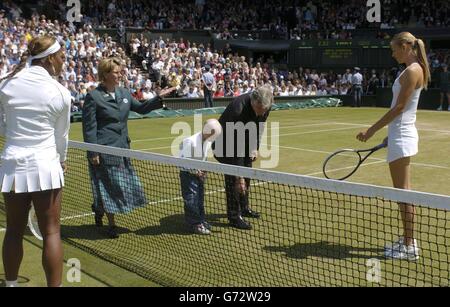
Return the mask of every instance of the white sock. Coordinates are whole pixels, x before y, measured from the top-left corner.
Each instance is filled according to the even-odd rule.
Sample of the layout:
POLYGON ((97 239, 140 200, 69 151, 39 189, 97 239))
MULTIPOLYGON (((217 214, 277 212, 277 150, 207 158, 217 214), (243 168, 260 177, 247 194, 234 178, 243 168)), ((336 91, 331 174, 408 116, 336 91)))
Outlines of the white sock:
POLYGON ((6 287, 18 287, 18 281, 16 280, 14 281, 6 281, 6 287))

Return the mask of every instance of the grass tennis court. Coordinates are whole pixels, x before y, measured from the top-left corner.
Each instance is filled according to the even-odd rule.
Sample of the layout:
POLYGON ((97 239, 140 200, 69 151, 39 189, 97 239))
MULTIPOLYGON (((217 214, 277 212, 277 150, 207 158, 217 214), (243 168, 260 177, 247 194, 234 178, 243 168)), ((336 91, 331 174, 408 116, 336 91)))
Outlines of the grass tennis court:
MULTIPOLYGON (((355 138, 356 134, 379 118, 387 110, 367 108, 358 109, 342 108, 296 110, 272 112, 268 122, 280 122, 280 162, 277 171, 322 177, 322 161, 332 152, 340 148, 370 147, 382 141, 388 132, 380 133, 368 144, 361 145, 355 138)), ((413 159, 412 187, 416 190, 447 195, 450 178, 450 161, 447 157, 450 147, 449 112, 439 112, 419 111, 417 123, 421 140, 419 155, 413 159)), ((207 267, 222 259, 218 254, 198 262, 180 264, 173 246, 190 242, 196 246, 220 245, 221 241, 232 231, 226 225, 225 206, 220 202, 213 205, 206 204, 207 214, 211 214, 216 225, 217 232, 208 238, 184 235, 170 227, 182 219, 182 208, 170 208, 171 214, 167 217, 167 210, 158 210, 157 206, 144 209, 152 211, 152 225, 137 225, 119 239, 138 244, 146 235, 152 238, 144 242, 155 242, 155 246, 161 247, 163 240, 171 240, 167 253, 173 252, 174 257, 164 259, 175 267, 206 267, 204 274, 199 276, 200 281, 204 278, 208 278, 207 267)), ((77 286, 141 285, 146 286, 155 284, 70 246, 65 244, 65 258, 80 258, 85 274, 81 284, 73 284, 77 286)), ((173 139, 179 135, 170 135, 171 126, 178 121, 194 122, 192 117, 171 119, 150 119, 129 122, 129 131, 133 149, 166 154, 170 154, 173 139)), ((295 238, 289 239, 286 245, 291 247, 270 246, 270 237, 260 238, 266 249, 260 249, 253 245, 251 251, 256 255, 270 255, 271 262, 261 268, 268 266, 288 268, 296 265, 296 270, 311 263, 304 263, 304 258, 315 259, 328 256, 309 254, 298 256, 298 246, 303 242, 296 242, 295 238)), ((388 186, 392 186, 385 160, 386 151, 375 155, 351 180, 357 182, 388 186)), ((29 279, 28 285, 43 285, 44 277, 40 267, 40 251, 36 246, 37 242, 30 236, 25 244, 26 252, 21 274, 29 279)), ((330 257, 326 261, 328 268, 335 267, 339 274, 349 276, 360 272, 345 271, 345 261, 364 263, 380 242, 371 242, 371 246, 362 246, 359 255, 349 253, 346 259, 334 259, 330 257)), ((71 191, 71 201, 78 201, 87 209, 88 195, 75 195, 78 187, 74 186, 66 188, 71 191)), ((323 239, 327 238, 330 244, 341 236, 346 236, 345 232, 329 232, 333 227, 324 227, 323 239)), ((293 206, 287 209, 282 213, 293 218, 285 220, 287 227, 300 226, 293 217, 306 213, 290 211, 293 206)), ((96 230, 89 225, 84 225, 87 234, 92 229, 94 243, 106 247, 112 242, 95 236, 96 230)), ((232 279, 226 282, 227 285, 242 284, 251 285, 237 272, 231 272, 232 279)), ((71 140, 82 140, 81 124, 72 124, 71 140)), ((263 280, 268 284, 296 284, 281 274, 275 280, 263 280)), ((317 273, 311 275, 311 279, 317 279, 317 284, 321 284, 320 276, 325 268, 321 265, 311 268, 317 273)), ((177 283, 177 272, 174 271, 158 278, 167 278, 168 282, 177 283)), ((223 250, 223 256, 235 253, 239 246, 232 245, 223 250)), ((257 232, 258 227, 271 228, 262 220, 257 222, 253 232, 257 232)), ((63 231, 72 233, 76 242, 76 228, 70 230, 71 224, 69 223, 63 231)), ((69 176, 76 178, 76 172, 83 172, 78 166, 71 169, 69 176)), ((339 209, 331 207, 322 213, 329 216, 339 209)), ((414 271, 428 270, 425 263, 418 268, 412 264, 414 271)), ((258 266, 248 267, 249 271, 258 272, 258 266)), ((4 224, 4 217, 0 215, 0 229, 4 224)), ((321 230, 319 224, 314 231, 318 234, 321 230)), ((254 203, 254 208, 267 215, 254 203)), ((222 276, 216 276, 217 282, 220 283, 222 276)), ((133 255, 138 263, 140 255, 133 255)), ((352 239, 351 235, 347 240, 350 246, 352 239)), ((386 267, 393 264, 385 262, 386 267)), ((190 282, 182 279, 180 283, 190 282)), ((83 181, 82 186, 90 183, 83 181)), ((202 252, 195 251, 200 257, 202 252)), ((154 246, 148 245, 150 251, 154 246)), ((341 251, 347 247, 340 246, 341 251)), ((445 247, 445 242, 439 242, 445 247)), ((153 250, 156 254, 161 251, 153 250)), ((162 275, 166 272, 158 272, 162 275)))

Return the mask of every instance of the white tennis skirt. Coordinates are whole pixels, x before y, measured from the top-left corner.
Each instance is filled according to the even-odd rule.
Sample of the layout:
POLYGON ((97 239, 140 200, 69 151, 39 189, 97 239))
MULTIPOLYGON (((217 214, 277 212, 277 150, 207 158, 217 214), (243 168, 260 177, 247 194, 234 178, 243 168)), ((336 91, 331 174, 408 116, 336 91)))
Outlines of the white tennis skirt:
POLYGON ((12 192, 19 193, 27 193, 58 189, 64 187, 64 177, 62 168, 59 160, 59 156, 56 151, 56 148, 50 148, 42 150, 38 150, 31 148, 24 148, 12 146, 6 146, 2 156, 0 169, 1 193, 8 193, 12 192))
POLYGON ((393 136, 389 136, 388 143, 388 151, 387 162, 390 163, 402 158, 415 156, 418 152, 418 145, 419 139, 417 134, 408 136, 397 137, 393 136))

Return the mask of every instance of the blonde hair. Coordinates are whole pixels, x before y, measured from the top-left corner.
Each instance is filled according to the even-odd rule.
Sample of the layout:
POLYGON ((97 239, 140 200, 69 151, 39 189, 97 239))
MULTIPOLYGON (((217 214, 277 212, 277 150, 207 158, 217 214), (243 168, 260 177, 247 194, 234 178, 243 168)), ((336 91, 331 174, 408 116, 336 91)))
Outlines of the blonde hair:
MULTIPOLYGON (((52 46, 56 42, 56 38, 52 36, 48 35, 44 35, 42 36, 33 38, 28 45, 28 49, 22 54, 20 63, 15 67, 12 73, 5 77, 0 79, 0 83, 1 82, 7 79, 11 79, 25 67, 29 57, 37 55, 43 52, 52 46)), ((32 64, 35 64, 47 58, 33 60, 32 64)))
POLYGON ((122 63, 120 59, 115 57, 109 57, 111 58, 106 58, 101 60, 98 66, 98 77, 100 82, 104 82, 107 74, 108 74, 116 67, 121 67, 122 63))
POLYGON ((431 76, 426 52, 426 48, 424 43, 422 39, 417 39, 415 36, 408 32, 403 32, 396 34, 392 40, 392 43, 399 45, 404 45, 402 44, 410 45, 414 53, 417 57, 419 63, 423 70, 423 74, 424 82, 423 86, 426 90, 428 88, 428 84, 430 81, 430 76, 431 76))

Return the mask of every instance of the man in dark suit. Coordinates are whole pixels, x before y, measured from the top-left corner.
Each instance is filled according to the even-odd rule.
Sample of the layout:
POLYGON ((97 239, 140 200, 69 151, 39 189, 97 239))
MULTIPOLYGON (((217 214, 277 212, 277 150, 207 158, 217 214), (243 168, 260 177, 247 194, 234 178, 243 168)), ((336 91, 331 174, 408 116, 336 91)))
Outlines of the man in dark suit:
MULTIPOLYGON (((95 144, 130 149, 130 141, 127 124, 129 112, 133 111, 142 114, 146 114, 152 111, 163 107, 162 98, 176 88, 162 90, 157 97, 141 103, 133 98, 128 90, 119 86, 122 68, 120 60, 115 58, 107 58, 100 61, 98 73, 101 84, 86 96, 83 112, 83 134, 85 142, 95 144)), ((94 199, 93 210, 95 214, 95 222, 98 227, 102 226, 102 217, 106 211, 110 227, 108 233, 111 238, 118 238, 114 217, 115 214, 129 213, 136 208, 147 205, 147 201, 139 179, 132 166, 130 159, 118 156, 88 152, 89 168, 94 199)))
MULTIPOLYGON (((233 101, 226 109, 219 119, 222 129, 222 135, 213 145, 214 153, 217 160, 221 163, 246 167, 252 167, 252 163, 257 159, 260 142, 261 137, 264 129, 264 125, 269 115, 273 102, 273 95, 271 87, 263 86, 250 93, 237 97, 233 101), (245 144, 238 144, 242 139, 238 138, 238 135, 245 135, 244 140, 245 144), (227 126, 233 126, 234 130, 227 131, 227 126), (250 131, 253 127, 257 131, 250 131), (233 153, 227 156, 228 151, 233 153), (227 149, 231 147, 233 150, 227 149)), ((242 217, 259 218, 260 214, 250 209, 249 204, 249 197, 250 179, 227 175, 225 175, 225 188, 227 199, 227 213, 230 225, 239 229, 251 230, 251 224, 247 221, 242 217)))

